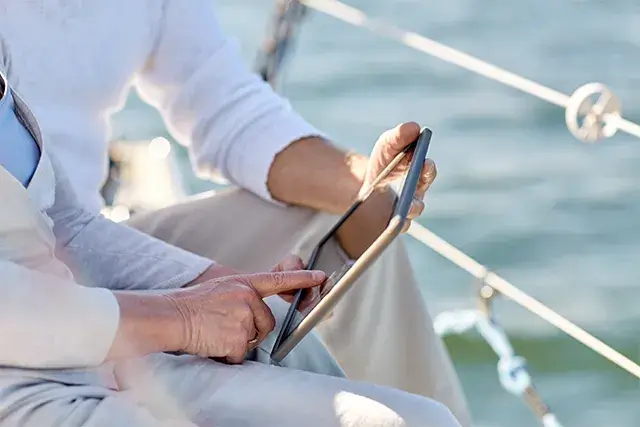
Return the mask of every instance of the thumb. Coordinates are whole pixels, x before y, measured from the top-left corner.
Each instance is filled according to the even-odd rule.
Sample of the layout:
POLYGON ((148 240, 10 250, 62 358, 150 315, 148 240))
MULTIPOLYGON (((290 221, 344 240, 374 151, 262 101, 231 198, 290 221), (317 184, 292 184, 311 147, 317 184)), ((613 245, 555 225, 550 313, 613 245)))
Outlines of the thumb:
POLYGON ((282 260, 271 269, 271 272, 289 271, 296 270, 300 270, 304 269, 304 263, 301 258, 295 255, 290 254, 282 260))
POLYGON ((408 145, 414 141, 419 137, 421 128, 420 125, 414 122, 407 122, 399 125, 394 128, 384 132, 378 140, 375 148, 382 151, 382 153, 387 154, 392 158, 403 150, 408 145))
MULTIPOLYGON (((375 180, 378 176, 393 160, 398 155, 410 144, 417 139, 420 133, 420 126, 414 122, 407 122, 387 131, 382 134, 376 143, 370 157, 365 178, 365 184, 369 184, 375 180)), ((402 161, 394 170, 387 179, 394 179, 397 173, 401 173, 406 169, 407 161, 402 161)), ((407 157, 407 160, 411 157, 407 157)))
POLYGON ((314 287, 323 283, 326 278, 326 274, 321 271, 315 271, 300 270, 296 271, 285 271, 277 272, 252 274, 244 276, 258 292, 262 298, 294 290, 314 287))

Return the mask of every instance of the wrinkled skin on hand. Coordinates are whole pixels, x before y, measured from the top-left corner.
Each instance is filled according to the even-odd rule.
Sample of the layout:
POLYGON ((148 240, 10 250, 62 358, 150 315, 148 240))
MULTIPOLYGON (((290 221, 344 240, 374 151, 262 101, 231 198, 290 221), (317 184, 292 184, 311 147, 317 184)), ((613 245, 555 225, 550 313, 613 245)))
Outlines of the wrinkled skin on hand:
MULTIPOLYGON (((184 286, 190 286, 207 281, 227 276, 240 275, 244 273, 229 267, 219 264, 215 264, 206 271, 194 281, 184 286)), ((271 272, 277 272, 303 270, 305 267, 304 263, 300 257, 295 255, 290 254, 283 259, 279 263, 272 267, 271 272)), ((302 311, 319 296, 320 292, 320 286, 309 289, 300 305, 299 310, 302 311)), ((289 303, 293 302, 294 297, 297 290, 282 293, 278 295, 289 303)))
POLYGON ((271 273, 245 274, 237 274, 209 279, 201 276, 202 280, 167 295, 182 319, 183 328, 181 352, 205 357, 222 358, 229 363, 242 363, 247 352, 252 349, 248 343, 256 338, 260 343, 275 327, 275 320, 268 306, 264 303, 263 298, 273 295, 283 294, 289 298, 296 290, 317 287, 327 278, 321 271, 283 270, 299 263, 291 258, 283 266, 279 264, 271 273))

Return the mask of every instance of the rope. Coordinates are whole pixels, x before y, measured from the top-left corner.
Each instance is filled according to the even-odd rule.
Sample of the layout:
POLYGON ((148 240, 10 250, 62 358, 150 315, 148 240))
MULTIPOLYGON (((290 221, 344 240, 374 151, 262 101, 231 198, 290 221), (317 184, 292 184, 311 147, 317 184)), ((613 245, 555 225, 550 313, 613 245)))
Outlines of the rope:
POLYGON ((538 301, 493 272, 432 232, 414 221, 409 230, 410 235, 442 256, 485 283, 505 296, 559 329, 565 333, 631 374, 640 378, 640 366, 636 363, 538 301))
POLYGON ((512 346, 505 332, 488 314, 478 310, 461 310, 441 313, 434 320, 434 331, 442 337, 453 334, 460 334, 475 328, 494 351, 499 358, 497 368, 500 382, 504 389, 515 396, 526 399, 542 423, 543 427, 562 427, 556 417, 538 395, 533 386, 532 379, 528 371, 526 359, 516 355, 512 346), (528 396, 534 396, 536 399, 527 399, 528 396))
MULTIPOLYGON (((361 10, 336 0, 298 0, 303 4, 310 8, 317 10, 352 25, 367 28, 377 34, 397 41, 409 47, 440 59, 531 95, 555 105, 565 108, 569 107, 572 99, 567 95, 519 75, 447 46, 414 32, 407 31, 368 16, 361 10)), ((604 123, 613 126, 617 129, 640 138, 640 126, 621 117, 616 113, 602 115, 604 123)))

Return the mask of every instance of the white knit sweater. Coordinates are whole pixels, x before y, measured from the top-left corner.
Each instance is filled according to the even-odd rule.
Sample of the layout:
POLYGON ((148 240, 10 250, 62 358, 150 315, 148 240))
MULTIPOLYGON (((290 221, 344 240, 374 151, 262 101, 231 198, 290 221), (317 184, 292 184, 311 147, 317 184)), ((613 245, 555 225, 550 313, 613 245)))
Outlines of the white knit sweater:
POLYGON ((294 140, 320 133, 290 109, 290 105, 247 69, 239 53, 237 43, 223 34, 215 16, 213 0, 5 0, 0 3, 0 65, 12 85, 24 98, 33 110, 50 142, 50 147, 64 167, 81 202, 94 213, 102 206, 99 189, 106 175, 109 115, 123 106, 128 89, 134 83, 144 99, 159 109, 172 135, 191 149, 191 157, 198 172, 205 175, 220 172, 229 180, 269 200, 266 184, 269 169, 275 155, 294 140))

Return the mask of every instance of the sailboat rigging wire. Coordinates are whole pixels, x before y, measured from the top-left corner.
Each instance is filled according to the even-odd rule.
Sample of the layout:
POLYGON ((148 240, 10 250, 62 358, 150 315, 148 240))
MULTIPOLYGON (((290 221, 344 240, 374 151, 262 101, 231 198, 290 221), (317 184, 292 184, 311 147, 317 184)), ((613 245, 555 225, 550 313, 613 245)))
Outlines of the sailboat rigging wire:
MULTIPOLYGON (((380 20, 371 17, 361 10, 336 0, 297 0, 304 5, 355 26, 366 28, 377 34, 397 41, 411 48, 430 55, 531 95, 548 102, 566 109, 574 104, 582 104, 583 98, 570 96, 463 52, 437 42, 417 33, 404 30, 380 20)), ((576 113, 585 114, 598 122, 585 124, 602 128, 606 125, 640 138, 640 125, 632 122, 621 117, 619 111, 599 111, 599 106, 595 106, 591 101, 577 109, 576 113)), ((594 139, 580 136, 583 132, 577 132, 571 132, 580 139, 590 141, 594 139)), ((613 135, 615 131, 608 135, 599 134, 600 138, 613 135)), ((567 122, 573 118, 567 117, 567 122)), ((592 95, 597 93, 585 94, 592 95)))
POLYGON ((290 45, 296 31, 301 24, 307 12, 307 7, 303 5, 297 0, 276 0, 276 7, 271 28, 263 42, 257 61, 257 72, 264 80, 275 87, 276 78, 284 60, 286 55, 290 53, 290 45))
POLYGON ((538 301, 495 273, 491 272, 484 266, 426 228, 415 221, 413 221, 408 233, 416 239, 473 276, 482 280, 487 285, 562 331, 634 376, 640 378, 640 366, 633 361, 538 301))

